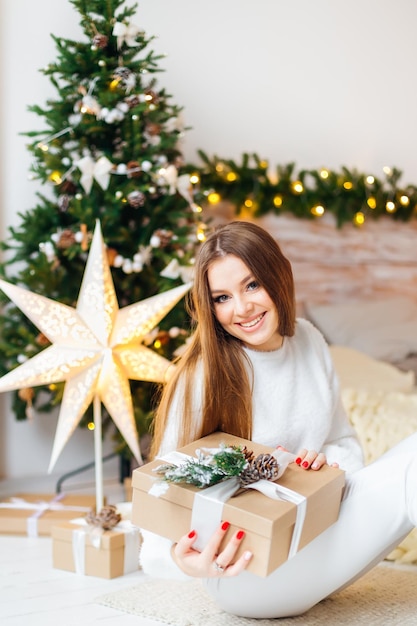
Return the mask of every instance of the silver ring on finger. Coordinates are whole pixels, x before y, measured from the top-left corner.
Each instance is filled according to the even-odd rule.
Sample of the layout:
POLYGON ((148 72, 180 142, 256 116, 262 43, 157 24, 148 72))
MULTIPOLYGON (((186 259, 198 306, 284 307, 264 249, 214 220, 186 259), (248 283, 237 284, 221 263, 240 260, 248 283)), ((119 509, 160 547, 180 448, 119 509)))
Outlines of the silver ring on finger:
POLYGON ((213 566, 216 571, 220 573, 223 573, 225 569, 225 567, 221 566, 216 560, 213 562, 213 566))

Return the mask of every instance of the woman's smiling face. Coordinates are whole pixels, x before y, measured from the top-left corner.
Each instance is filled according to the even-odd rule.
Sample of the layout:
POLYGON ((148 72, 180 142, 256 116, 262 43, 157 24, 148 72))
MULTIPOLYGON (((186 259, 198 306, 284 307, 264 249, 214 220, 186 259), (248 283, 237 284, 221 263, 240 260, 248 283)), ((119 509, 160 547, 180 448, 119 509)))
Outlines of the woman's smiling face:
POLYGON ((258 284, 251 271, 241 259, 233 255, 229 254, 211 263, 208 272, 208 281, 216 318, 223 328, 231 335, 239 339, 247 346, 264 351, 278 349, 282 343, 282 338, 278 332, 278 315, 275 305, 265 289, 258 284))

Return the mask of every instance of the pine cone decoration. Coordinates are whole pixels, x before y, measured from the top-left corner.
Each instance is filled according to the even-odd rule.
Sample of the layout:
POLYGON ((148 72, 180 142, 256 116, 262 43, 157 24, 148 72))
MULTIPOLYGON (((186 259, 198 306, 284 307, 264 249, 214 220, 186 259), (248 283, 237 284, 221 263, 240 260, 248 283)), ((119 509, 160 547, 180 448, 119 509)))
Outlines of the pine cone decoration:
POLYGON ((255 459, 253 451, 248 449, 245 445, 242 449, 241 447, 241 451, 245 458, 248 462, 249 464, 255 459))
POLYGON ((108 43, 108 38, 105 34, 98 33, 93 37, 92 44, 98 48, 103 49, 107 47, 108 43))
POLYGON ((147 97, 148 101, 148 102, 152 102, 153 104, 157 104, 159 101, 159 96, 154 90, 150 89, 145 89, 144 92, 147 97))
POLYGON ((160 247, 163 248, 167 246, 171 243, 172 238, 174 234, 171 230, 163 229, 157 229, 153 234, 153 236, 158 238, 160 243, 159 244, 160 247))
POLYGON ((63 194, 58 197, 57 202, 58 207, 60 211, 64 213, 68 210, 69 204, 69 197, 67 194, 63 194))
POLYGON ((97 515, 94 511, 90 511, 85 518, 88 524, 94 526, 101 528, 104 530, 110 530, 116 526, 120 521, 122 516, 117 511, 116 507, 113 505, 105 505, 97 515))
POLYGON ((278 476, 279 465, 275 457, 270 454, 260 454, 250 462, 248 467, 242 472, 239 478, 242 486, 246 486, 255 482, 261 479, 264 479, 272 481, 276 480, 278 476))
POLYGON ((145 196, 142 192, 138 191, 134 191, 130 193, 127 195, 128 204, 134 208, 138 208, 144 205, 146 200, 145 196))
POLYGON ((135 161, 129 161, 127 164, 127 174, 128 178, 137 178, 141 176, 141 168, 139 162, 135 161))
POLYGON ((134 94, 125 98, 125 102, 128 104, 129 108, 132 108, 140 104, 141 104, 141 100, 138 95, 134 94))
POLYGON ((133 73, 130 69, 126 67, 120 66, 115 69, 113 73, 113 78, 122 82, 123 85, 126 85, 128 81, 132 80, 133 74, 133 73))
POLYGON ((59 187, 60 193, 70 195, 75 195, 76 191, 77 191, 77 187, 73 181, 67 179, 63 181, 59 187))
POLYGON ((68 248, 75 243, 76 239, 75 240, 75 235, 70 229, 66 229, 60 234, 59 239, 57 243, 57 247, 60 249, 66 249, 68 248))
POLYGON ((149 122, 146 126, 146 132, 151 136, 156 136, 160 134, 162 129, 161 125, 153 122, 149 122))

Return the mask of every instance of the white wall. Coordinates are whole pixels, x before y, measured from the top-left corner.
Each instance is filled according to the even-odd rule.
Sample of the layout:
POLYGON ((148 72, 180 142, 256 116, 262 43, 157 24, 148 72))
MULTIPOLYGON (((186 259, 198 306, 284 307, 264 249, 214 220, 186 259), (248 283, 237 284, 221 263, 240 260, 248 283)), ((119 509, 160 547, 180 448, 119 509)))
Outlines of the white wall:
MULTIPOLYGON (((415 79, 417 4, 409 0, 350 0, 349 4, 330 0, 212 0, 206 2, 187 0, 140 0, 136 21, 149 34, 157 35, 152 48, 168 55, 160 64, 167 72, 159 74, 159 84, 172 94, 174 102, 183 106, 186 123, 194 128, 186 137, 183 150, 188 160, 195 160, 197 148, 229 158, 239 158, 242 152, 256 152, 274 164, 295 161, 299 167, 354 167, 380 176, 383 165, 394 165, 403 170, 405 182, 417 182, 417 172, 415 151, 417 98, 415 79)), ((78 14, 68 0, 0 0, 0 54, 1 74, 0 123, 0 238, 5 238, 8 225, 19 223, 17 213, 34 207, 36 185, 28 180, 29 158, 21 132, 35 129, 40 121, 25 110, 29 104, 43 104, 52 91, 48 81, 37 71, 55 59, 55 48, 49 34, 76 39, 81 37, 78 14)), ((55 418, 38 416, 32 423, 16 423, 6 405, 6 399, 0 396, 0 475, 15 476, 46 472, 55 426, 55 418)), ((91 434, 77 432, 65 451, 58 469, 65 471, 91 458, 91 434)))

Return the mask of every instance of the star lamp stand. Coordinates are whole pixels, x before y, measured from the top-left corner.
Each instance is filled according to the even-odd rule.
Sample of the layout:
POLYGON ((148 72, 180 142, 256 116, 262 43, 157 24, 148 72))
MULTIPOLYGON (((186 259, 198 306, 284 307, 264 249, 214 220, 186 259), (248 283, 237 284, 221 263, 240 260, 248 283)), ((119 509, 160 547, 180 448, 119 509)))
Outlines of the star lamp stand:
POLYGON ((164 382, 167 369, 172 363, 144 345, 144 338, 190 289, 191 282, 119 309, 114 286, 99 222, 97 220, 76 309, 0 280, 0 289, 13 301, 50 341, 51 345, 24 363, 0 378, 0 392, 61 382, 65 385, 48 472, 51 472, 60 454, 88 408, 93 402, 95 473, 97 510, 101 510, 103 502, 102 420, 101 408, 103 403, 139 464, 143 463, 141 456, 129 383, 129 379, 160 383, 164 382))

